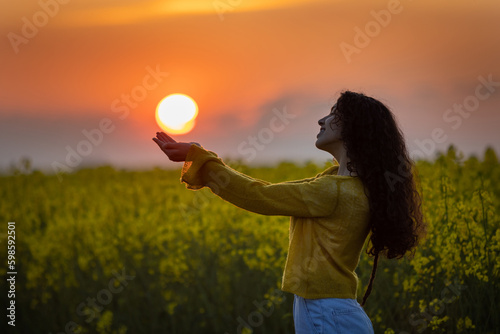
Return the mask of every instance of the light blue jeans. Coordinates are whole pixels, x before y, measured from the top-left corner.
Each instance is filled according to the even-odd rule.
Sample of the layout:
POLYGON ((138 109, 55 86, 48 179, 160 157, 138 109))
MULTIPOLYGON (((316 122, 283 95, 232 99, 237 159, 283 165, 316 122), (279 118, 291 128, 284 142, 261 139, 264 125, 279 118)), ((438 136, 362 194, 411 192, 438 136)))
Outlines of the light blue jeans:
POLYGON ((294 295, 293 313, 295 329, 295 334, 327 334, 334 333, 363 334, 374 333, 373 327, 371 322, 364 310, 355 299, 326 298, 320 299, 307 299, 294 295))

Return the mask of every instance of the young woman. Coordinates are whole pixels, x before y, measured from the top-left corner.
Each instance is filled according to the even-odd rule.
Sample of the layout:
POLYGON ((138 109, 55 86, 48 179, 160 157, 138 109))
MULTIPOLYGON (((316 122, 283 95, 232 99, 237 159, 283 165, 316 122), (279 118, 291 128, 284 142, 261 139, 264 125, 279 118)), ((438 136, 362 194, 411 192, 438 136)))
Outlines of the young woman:
POLYGON ((296 333, 373 333, 372 323, 362 307, 371 291, 379 256, 383 255, 390 259, 402 257, 416 246, 425 229, 412 170, 413 165, 408 155, 403 136, 396 123, 393 115, 384 104, 363 94, 345 91, 340 96, 328 115, 319 120, 320 131, 317 136, 316 147, 332 154, 337 164, 312 178, 273 184, 244 175, 226 166, 216 154, 206 150, 196 143, 179 143, 164 133, 157 133, 157 137, 153 139, 171 161, 185 161, 180 180, 193 190, 208 187, 221 198, 242 208, 259 214, 291 216, 289 248, 282 281, 282 290, 294 294, 293 314, 296 333), (367 289, 360 305, 357 301, 358 278, 355 272, 367 236, 370 241, 367 253, 374 256, 374 265, 367 289))

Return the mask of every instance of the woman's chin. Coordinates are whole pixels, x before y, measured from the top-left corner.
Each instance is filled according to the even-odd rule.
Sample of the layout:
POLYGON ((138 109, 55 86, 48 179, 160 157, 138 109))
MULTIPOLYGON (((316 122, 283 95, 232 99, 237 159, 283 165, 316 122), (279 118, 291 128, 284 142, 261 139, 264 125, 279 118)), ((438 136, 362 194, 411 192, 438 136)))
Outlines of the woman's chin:
POLYGON ((322 150, 323 148, 322 142, 321 142, 320 138, 318 138, 315 143, 315 145, 318 149, 322 150))

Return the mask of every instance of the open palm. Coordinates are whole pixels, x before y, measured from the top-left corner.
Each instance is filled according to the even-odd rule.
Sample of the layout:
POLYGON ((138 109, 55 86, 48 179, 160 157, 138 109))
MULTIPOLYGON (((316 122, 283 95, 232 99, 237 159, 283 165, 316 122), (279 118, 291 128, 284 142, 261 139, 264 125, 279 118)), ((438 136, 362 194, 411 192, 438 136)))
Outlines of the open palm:
POLYGON ((155 141, 162 151, 167 155, 170 160, 178 162, 185 161, 188 152, 192 144, 200 145, 194 142, 186 143, 188 142, 178 142, 163 132, 156 132, 156 138, 153 138, 153 141, 155 141))

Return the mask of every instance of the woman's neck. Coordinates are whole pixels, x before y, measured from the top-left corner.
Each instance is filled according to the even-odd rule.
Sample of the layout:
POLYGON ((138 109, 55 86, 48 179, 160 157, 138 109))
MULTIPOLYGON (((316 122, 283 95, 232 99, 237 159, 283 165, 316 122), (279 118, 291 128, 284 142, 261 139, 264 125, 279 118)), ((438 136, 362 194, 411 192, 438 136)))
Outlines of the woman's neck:
POLYGON ((339 164, 339 167, 337 175, 352 176, 358 175, 354 172, 350 172, 348 169, 348 164, 350 160, 347 155, 347 151, 345 149, 343 145, 336 148, 335 152, 331 152, 335 159, 339 164))

